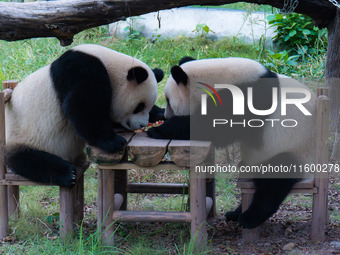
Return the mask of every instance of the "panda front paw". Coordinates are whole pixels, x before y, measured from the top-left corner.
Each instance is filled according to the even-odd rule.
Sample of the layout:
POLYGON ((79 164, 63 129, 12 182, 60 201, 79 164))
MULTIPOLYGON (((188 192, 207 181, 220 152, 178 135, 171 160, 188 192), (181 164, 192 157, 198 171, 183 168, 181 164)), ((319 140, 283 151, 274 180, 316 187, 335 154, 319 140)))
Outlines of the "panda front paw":
POLYGON ((165 139, 165 137, 161 134, 160 130, 161 132, 161 128, 162 126, 158 127, 154 127, 148 130, 147 133, 148 136, 155 139, 165 139))
POLYGON ((55 183, 60 186, 70 188, 74 187, 74 186, 76 183, 77 175, 76 171, 76 167, 72 165, 70 165, 63 174, 58 175, 56 178, 56 179, 55 183))
POLYGON ((99 148, 104 151, 108 153, 114 153, 124 151, 125 147, 127 143, 126 139, 119 135, 115 135, 113 138, 105 140, 102 140, 95 144, 94 146, 99 148))

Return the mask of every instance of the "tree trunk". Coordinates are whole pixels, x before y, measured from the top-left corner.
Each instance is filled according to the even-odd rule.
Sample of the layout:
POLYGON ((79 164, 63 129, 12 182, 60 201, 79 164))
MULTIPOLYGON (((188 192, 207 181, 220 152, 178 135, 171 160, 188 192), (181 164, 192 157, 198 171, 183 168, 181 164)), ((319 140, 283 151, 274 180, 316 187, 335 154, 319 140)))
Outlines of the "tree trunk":
MULTIPOLYGON (((64 46, 71 44, 74 35, 85 29, 107 24, 120 20, 126 19, 126 17, 135 16, 155 11, 192 5, 219 5, 238 2, 244 2, 260 4, 268 4, 274 7, 282 8, 284 0, 182 0, 110 0, 99 0, 95 1, 91 0, 59 0, 61 1, 43 2, 14 3, 0 2, 0 39, 11 41, 39 37, 57 37, 64 46)), ((317 26, 322 27, 327 26, 329 21, 333 20, 337 8, 327 0, 300 0, 295 12, 309 15, 317 26)))
POLYGON ((333 160, 340 160, 340 102, 340 43, 340 9, 338 9, 335 17, 328 27, 328 45, 325 74, 327 87, 329 87, 330 91, 330 99, 331 105, 330 118, 331 122, 330 124, 331 130, 333 133, 336 128, 335 141, 333 146, 333 150, 331 158, 333 160))

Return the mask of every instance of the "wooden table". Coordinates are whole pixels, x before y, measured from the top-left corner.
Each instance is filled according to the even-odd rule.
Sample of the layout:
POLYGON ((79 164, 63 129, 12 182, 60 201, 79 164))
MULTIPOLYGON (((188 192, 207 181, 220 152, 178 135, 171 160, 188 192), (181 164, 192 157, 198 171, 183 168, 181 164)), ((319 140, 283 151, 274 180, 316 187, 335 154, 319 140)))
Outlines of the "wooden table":
POLYGON ((214 149, 211 142, 150 139, 145 133, 133 134, 129 133, 120 134, 127 139, 128 143, 125 150, 115 154, 107 154, 93 147, 88 147, 87 150, 90 160, 98 164, 98 197, 97 201, 98 207, 98 225, 103 233, 103 243, 112 245, 114 240, 113 236, 114 230, 113 223, 118 220, 122 221, 143 222, 170 222, 191 223, 191 236, 196 236, 196 241, 200 241, 207 238, 207 228, 205 222, 215 217, 215 182, 213 176, 204 177, 194 173, 194 168, 189 166, 201 165, 205 164, 209 159, 210 164, 214 158, 214 149), (185 193, 190 194, 190 212, 127 211, 127 193, 146 193, 181 194, 185 193), (154 183, 127 183, 127 170, 132 169, 171 170, 190 170, 190 178, 189 188, 187 184, 154 183), (164 157, 167 152, 172 160, 168 160, 164 157))

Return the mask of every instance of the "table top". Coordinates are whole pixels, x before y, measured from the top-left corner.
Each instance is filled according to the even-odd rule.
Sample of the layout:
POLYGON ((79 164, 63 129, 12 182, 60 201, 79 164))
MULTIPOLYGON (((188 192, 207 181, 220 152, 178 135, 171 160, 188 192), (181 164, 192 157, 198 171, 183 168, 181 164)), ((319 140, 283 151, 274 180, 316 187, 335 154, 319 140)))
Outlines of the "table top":
POLYGON ((91 147, 87 147, 87 153, 91 161, 100 165, 107 166, 129 161, 143 167, 152 167, 164 162, 171 162, 180 167, 188 167, 202 163, 208 158, 213 147, 211 142, 203 141, 157 139, 149 138, 146 133, 118 133, 121 135, 128 141, 127 145, 124 150, 113 154, 108 154, 97 148, 91 147))

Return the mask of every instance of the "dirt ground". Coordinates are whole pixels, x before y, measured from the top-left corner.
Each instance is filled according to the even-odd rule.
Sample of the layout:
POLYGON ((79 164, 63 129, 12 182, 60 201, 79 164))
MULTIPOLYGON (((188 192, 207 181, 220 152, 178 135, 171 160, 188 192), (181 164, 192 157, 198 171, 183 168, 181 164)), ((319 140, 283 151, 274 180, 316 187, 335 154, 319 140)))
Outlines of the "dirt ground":
MULTIPOLYGON (((242 230, 236 223, 230 222, 226 223, 222 213, 220 212, 214 223, 212 223, 208 231, 208 252, 203 254, 254 254, 258 255, 275 254, 319 254, 323 255, 334 254, 340 254, 340 221, 332 216, 329 220, 326 230, 324 242, 312 242, 310 238, 312 210, 304 206, 296 205, 293 197, 290 201, 282 205, 279 211, 268 221, 261 226, 259 231, 260 237, 256 240, 251 242, 247 242, 242 239, 242 230)), ((169 247, 169 254, 179 254, 175 247, 175 243, 179 243, 180 239, 189 240, 189 231, 188 227, 179 235, 178 230, 179 226, 173 226, 164 224, 150 223, 141 223, 139 224, 123 223, 120 228, 127 231, 131 237, 138 233, 152 238, 154 243, 160 242, 169 247), (151 233, 159 233, 152 237, 151 233)), ((331 178, 329 190, 329 211, 333 216, 333 212, 340 212, 340 192, 338 188, 340 184, 339 178, 331 178)))

